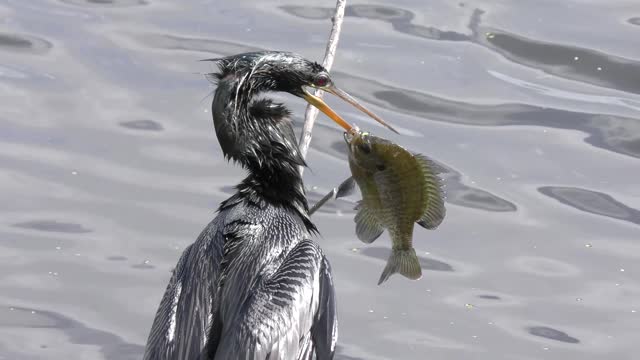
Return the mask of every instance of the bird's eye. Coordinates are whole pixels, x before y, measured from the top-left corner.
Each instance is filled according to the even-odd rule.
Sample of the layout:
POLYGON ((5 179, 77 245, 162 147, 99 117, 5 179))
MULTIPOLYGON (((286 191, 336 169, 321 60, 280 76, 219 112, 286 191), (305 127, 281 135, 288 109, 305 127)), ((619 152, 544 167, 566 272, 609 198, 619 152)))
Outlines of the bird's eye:
POLYGON ((317 87, 323 87, 329 84, 330 80, 327 74, 319 74, 314 80, 314 85, 317 87))

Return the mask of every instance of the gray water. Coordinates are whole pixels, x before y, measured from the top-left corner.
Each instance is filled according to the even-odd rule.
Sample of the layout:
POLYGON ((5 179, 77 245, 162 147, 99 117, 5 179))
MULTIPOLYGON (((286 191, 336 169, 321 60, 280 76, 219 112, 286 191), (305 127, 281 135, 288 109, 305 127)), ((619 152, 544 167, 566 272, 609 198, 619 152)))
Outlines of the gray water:
MULTIPOLYGON (((318 239, 333 265, 339 297, 340 325, 338 359, 638 359, 640 331, 640 6, 637 0, 500 0, 490 1, 400 0, 372 3, 350 1, 334 68, 334 81, 402 131, 402 137, 392 134, 333 98, 327 100, 351 122, 429 156, 446 168, 448 217, 436 232, 415 228, 414 241, 425 272, 416 283, 396 276, 382 286, 375 285, 391 248, 387 235, 367 247, 354 237, 353 197, 333 203, 314 216, 322 235, 318 239)), ((334 1, 305 1, 91 0, 0 0, 0 359, 140 359, 153 316, 177 258, 215 214, 215 209, 243 176, 243 171, 224 162, 214 134, 209 111, 212 86, 202 74, 213 71, 211 64, 197 60, 256 49, 289 50, 322 61, 334 1)), ((305 180, 314 201, 349 175, 341 131, 324 116, 318 118, 305 180)), ((276 95, 293 109, 299 129, 304 103, 293 96, 276 95)))

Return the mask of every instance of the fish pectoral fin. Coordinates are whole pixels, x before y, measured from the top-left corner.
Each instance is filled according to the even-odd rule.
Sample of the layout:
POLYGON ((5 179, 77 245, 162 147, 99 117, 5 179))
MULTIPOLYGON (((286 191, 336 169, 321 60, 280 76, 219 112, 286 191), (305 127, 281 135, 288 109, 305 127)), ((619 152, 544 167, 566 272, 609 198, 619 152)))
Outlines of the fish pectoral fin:
POLYGON ((414 156, 420 165, 424 178, 424 190, 427 200, 427 204, 424 213, 417 222, 418 224, 427 229, 435 229, 441 224, 446 214, 446 210, 444 204, 444 199, 445 195, 443 189, 443 185, 442 181, 438 175, 437 166, 432 160, 421 154, 414 154, 414 156))
POLYGON ((422 273, 420 263, 415 251, 416 250, 412 248, 407 250, 393 250, 382 273, 378 283, 380 286, 383 282, 387 281, 390 276, 396 273, 399 273, 405 277, 412 280, 417 280, 422 277, 422 273))
POLYGON ((363 242, 367 243, 371 243, 377 239, 382 233, 384 229, 375 216, 371 210, 360 201, 357 207, 358 211, 354 219, 356 223, 356 233, 358 238, 363 242))

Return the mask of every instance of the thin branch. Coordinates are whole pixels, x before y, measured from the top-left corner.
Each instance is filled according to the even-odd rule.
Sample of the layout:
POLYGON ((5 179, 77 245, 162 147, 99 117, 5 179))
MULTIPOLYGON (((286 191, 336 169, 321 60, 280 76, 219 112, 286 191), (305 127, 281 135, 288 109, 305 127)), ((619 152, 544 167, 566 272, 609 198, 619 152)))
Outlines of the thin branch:
MULTIPOLYGON (((331 69, 334 59, 345 11, 346 0, 337 0, 335 11, 334 15, 332 19, 333 24, 325 53, 323 64, 324 68, 328 71, 331 69)), ((305 115, 305 119, 302 132, 299 143, 299 147, 302 157, 305 159, 311 142, 313 126, 318 113, 318 109, 309 104, 306 109, 305 115)), ((316 90, 314 96, 322 97, 324 92, 320 90, 316 90)), ((304 167, 300 165, 299 170, 300 174, 302 175, 304 171, 304 167)))
POLYGON ((309 211, 309 215, 312 215, 314 213, 327 202, 330 200, 333 200, 353 194, 355 187, 355 180, 353 177, 349 177, 341 183, 338 187, 334 188, 314 205, 309 211))

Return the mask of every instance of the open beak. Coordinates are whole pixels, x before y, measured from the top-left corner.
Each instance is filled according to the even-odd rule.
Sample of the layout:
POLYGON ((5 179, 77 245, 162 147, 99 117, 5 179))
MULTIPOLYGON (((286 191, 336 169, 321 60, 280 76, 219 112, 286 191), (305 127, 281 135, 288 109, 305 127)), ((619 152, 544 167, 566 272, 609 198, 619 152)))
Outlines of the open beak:
MULTIPOLYGON (((356 101, 355 99, 345 92, 332 85, 330 85, 319 89, 337 96, 358 109, 368 115, 379 123, 396 133, 399 133, 394 128, 372 112, 356 101)), ((332 110, 323 100, 305 91, 303 94, 303 98, 308 102, 317 108, 333 120, 342 127, 349 133, 353 132, 353 127, 332 110)))

